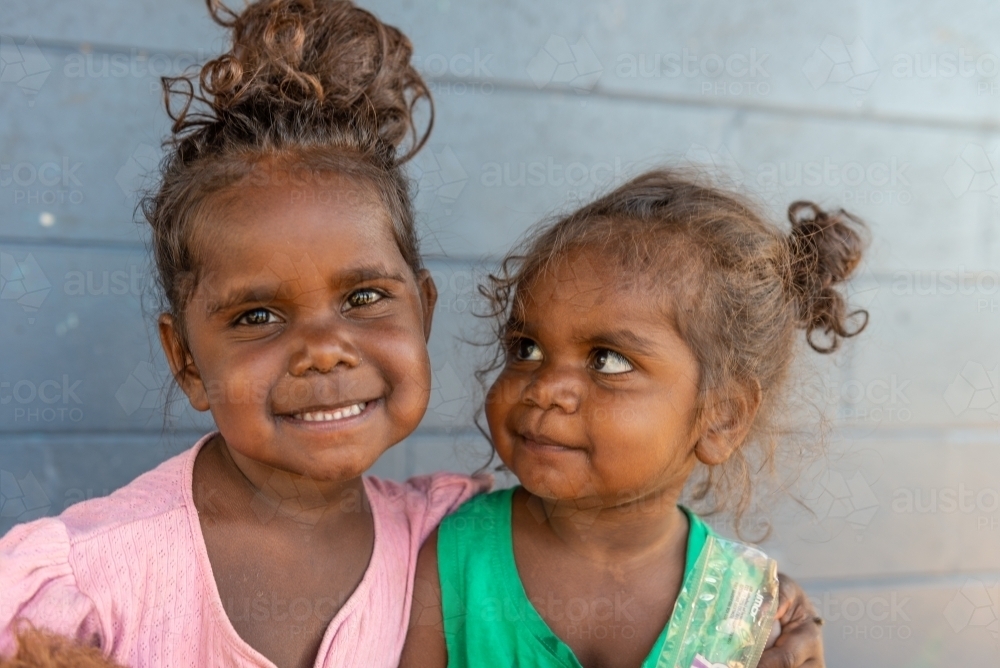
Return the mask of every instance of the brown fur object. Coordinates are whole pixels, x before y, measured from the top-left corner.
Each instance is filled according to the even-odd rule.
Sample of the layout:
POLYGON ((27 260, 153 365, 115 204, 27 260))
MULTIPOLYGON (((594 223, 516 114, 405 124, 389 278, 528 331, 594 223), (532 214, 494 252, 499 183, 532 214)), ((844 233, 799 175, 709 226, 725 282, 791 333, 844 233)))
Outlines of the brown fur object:
POLYGON ((15 656, 8 658, 0 657, 0 668, 124 668, 119 664, 104 657, 98 648, 81 645, 72 640, 50 632, 26 626, 17 633, 18 648, 15 656))

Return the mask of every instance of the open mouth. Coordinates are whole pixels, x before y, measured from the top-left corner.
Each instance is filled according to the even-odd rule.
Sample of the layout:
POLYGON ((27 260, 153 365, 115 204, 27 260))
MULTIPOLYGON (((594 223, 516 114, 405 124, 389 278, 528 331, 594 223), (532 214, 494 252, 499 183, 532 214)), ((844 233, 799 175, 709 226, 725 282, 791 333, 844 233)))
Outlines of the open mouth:
POLYGON ((362 402, 332 411, 314 411, 298 413, 293 414, 292 417, 309 422, 324 422, 335 421, 358 415, 366 408, 368 402, 362 402))
POLYGON ((373 399, 333 408, 323 407, 312 407, 295 412, 285 414, 280 416, 288 420, 319 424, 343 422, 370 412, 377 405, 378 399, 373 399))

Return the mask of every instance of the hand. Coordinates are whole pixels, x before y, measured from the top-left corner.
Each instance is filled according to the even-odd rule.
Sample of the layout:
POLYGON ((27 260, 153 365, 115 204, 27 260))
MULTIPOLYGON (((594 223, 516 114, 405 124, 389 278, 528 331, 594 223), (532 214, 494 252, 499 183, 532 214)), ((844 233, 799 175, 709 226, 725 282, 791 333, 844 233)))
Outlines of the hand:
POLYGON ((781 625, 781 634, 770 649, 765 650, 757 668, 825 668, 825 663, 823 654, 822 621, 812 604, 797 583, 783 574, 779 574, 779 603, 777 618, 781 625))

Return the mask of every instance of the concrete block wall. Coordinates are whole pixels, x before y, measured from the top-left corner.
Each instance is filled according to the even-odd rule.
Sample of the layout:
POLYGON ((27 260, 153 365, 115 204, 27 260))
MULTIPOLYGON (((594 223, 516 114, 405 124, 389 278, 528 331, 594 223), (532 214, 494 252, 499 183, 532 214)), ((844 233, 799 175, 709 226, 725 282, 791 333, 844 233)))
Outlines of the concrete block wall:
MULTIPOLYGON (((777 500, 770 515, 776 529, 765 546, 807 587, 826 619, 827 665, 897 667, 993 663, 1000 653, 1000 185, 1000 6, 983 1, 795 3, 779 0, 682 2, 361 1, 407 33, 416 45, 416 61, 434 85, 438 116, 432 140, 413 165, 425 250, 441 292, 431 345, 435 379, 433 402, 420 431, 385 455, 374 472, 398 478, 439 469, 474 470, 489 454, 470 423, 477 396, 470 375, 482 353, 461 341, 477 335, 475 281, 527 227, 657 163, 695 164, 756 198, 780 221, 789 201, 806 198, 861 214, 873 229, 873 249, 850 291, 872 313, 869 331, 832 360, 812 360, 809 384, 834 421, 826 458, 806 468, 795 487, 812 511, 777 500)), ((118 487, 193 442, 211 423, 177 402, 165 413, 165 366, 150 322, 155 309, 142 227, 132 222, 136 189, 145 185, 166 126, 157 80, 221 49, 220 33, 199 2, 0 0, 0 530, 118 487)))

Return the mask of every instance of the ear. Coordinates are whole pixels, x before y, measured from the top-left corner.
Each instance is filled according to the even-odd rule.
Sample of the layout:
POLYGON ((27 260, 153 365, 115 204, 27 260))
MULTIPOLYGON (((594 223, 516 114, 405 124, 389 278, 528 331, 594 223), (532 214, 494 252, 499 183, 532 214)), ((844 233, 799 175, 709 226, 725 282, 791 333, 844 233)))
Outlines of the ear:
POLYGON ((185 344, 179 328, 179 324, 174 317, 168 314, 161 314, 158 320, 159 333, 162 346, 173 376, 176 381, 189 400, 192 407, 201 412, 209 410, 208 394, 192 357, 185 344))
POLYGON ((425 269, 422 269, 417 272, 416 277, 420 296, 425 340, 429 340, 434 310, 438 296, 438 291, 429 271, 425 269))
POLYGON ((726 388, 711 391, 706 398, 701 417, 701 435, 695 446, 695 454, 702 463, 712 466, 724 463, 741 446, 752 426, 761 402, 761 388, 757 380, 751 381, 731 381, 726 388))

